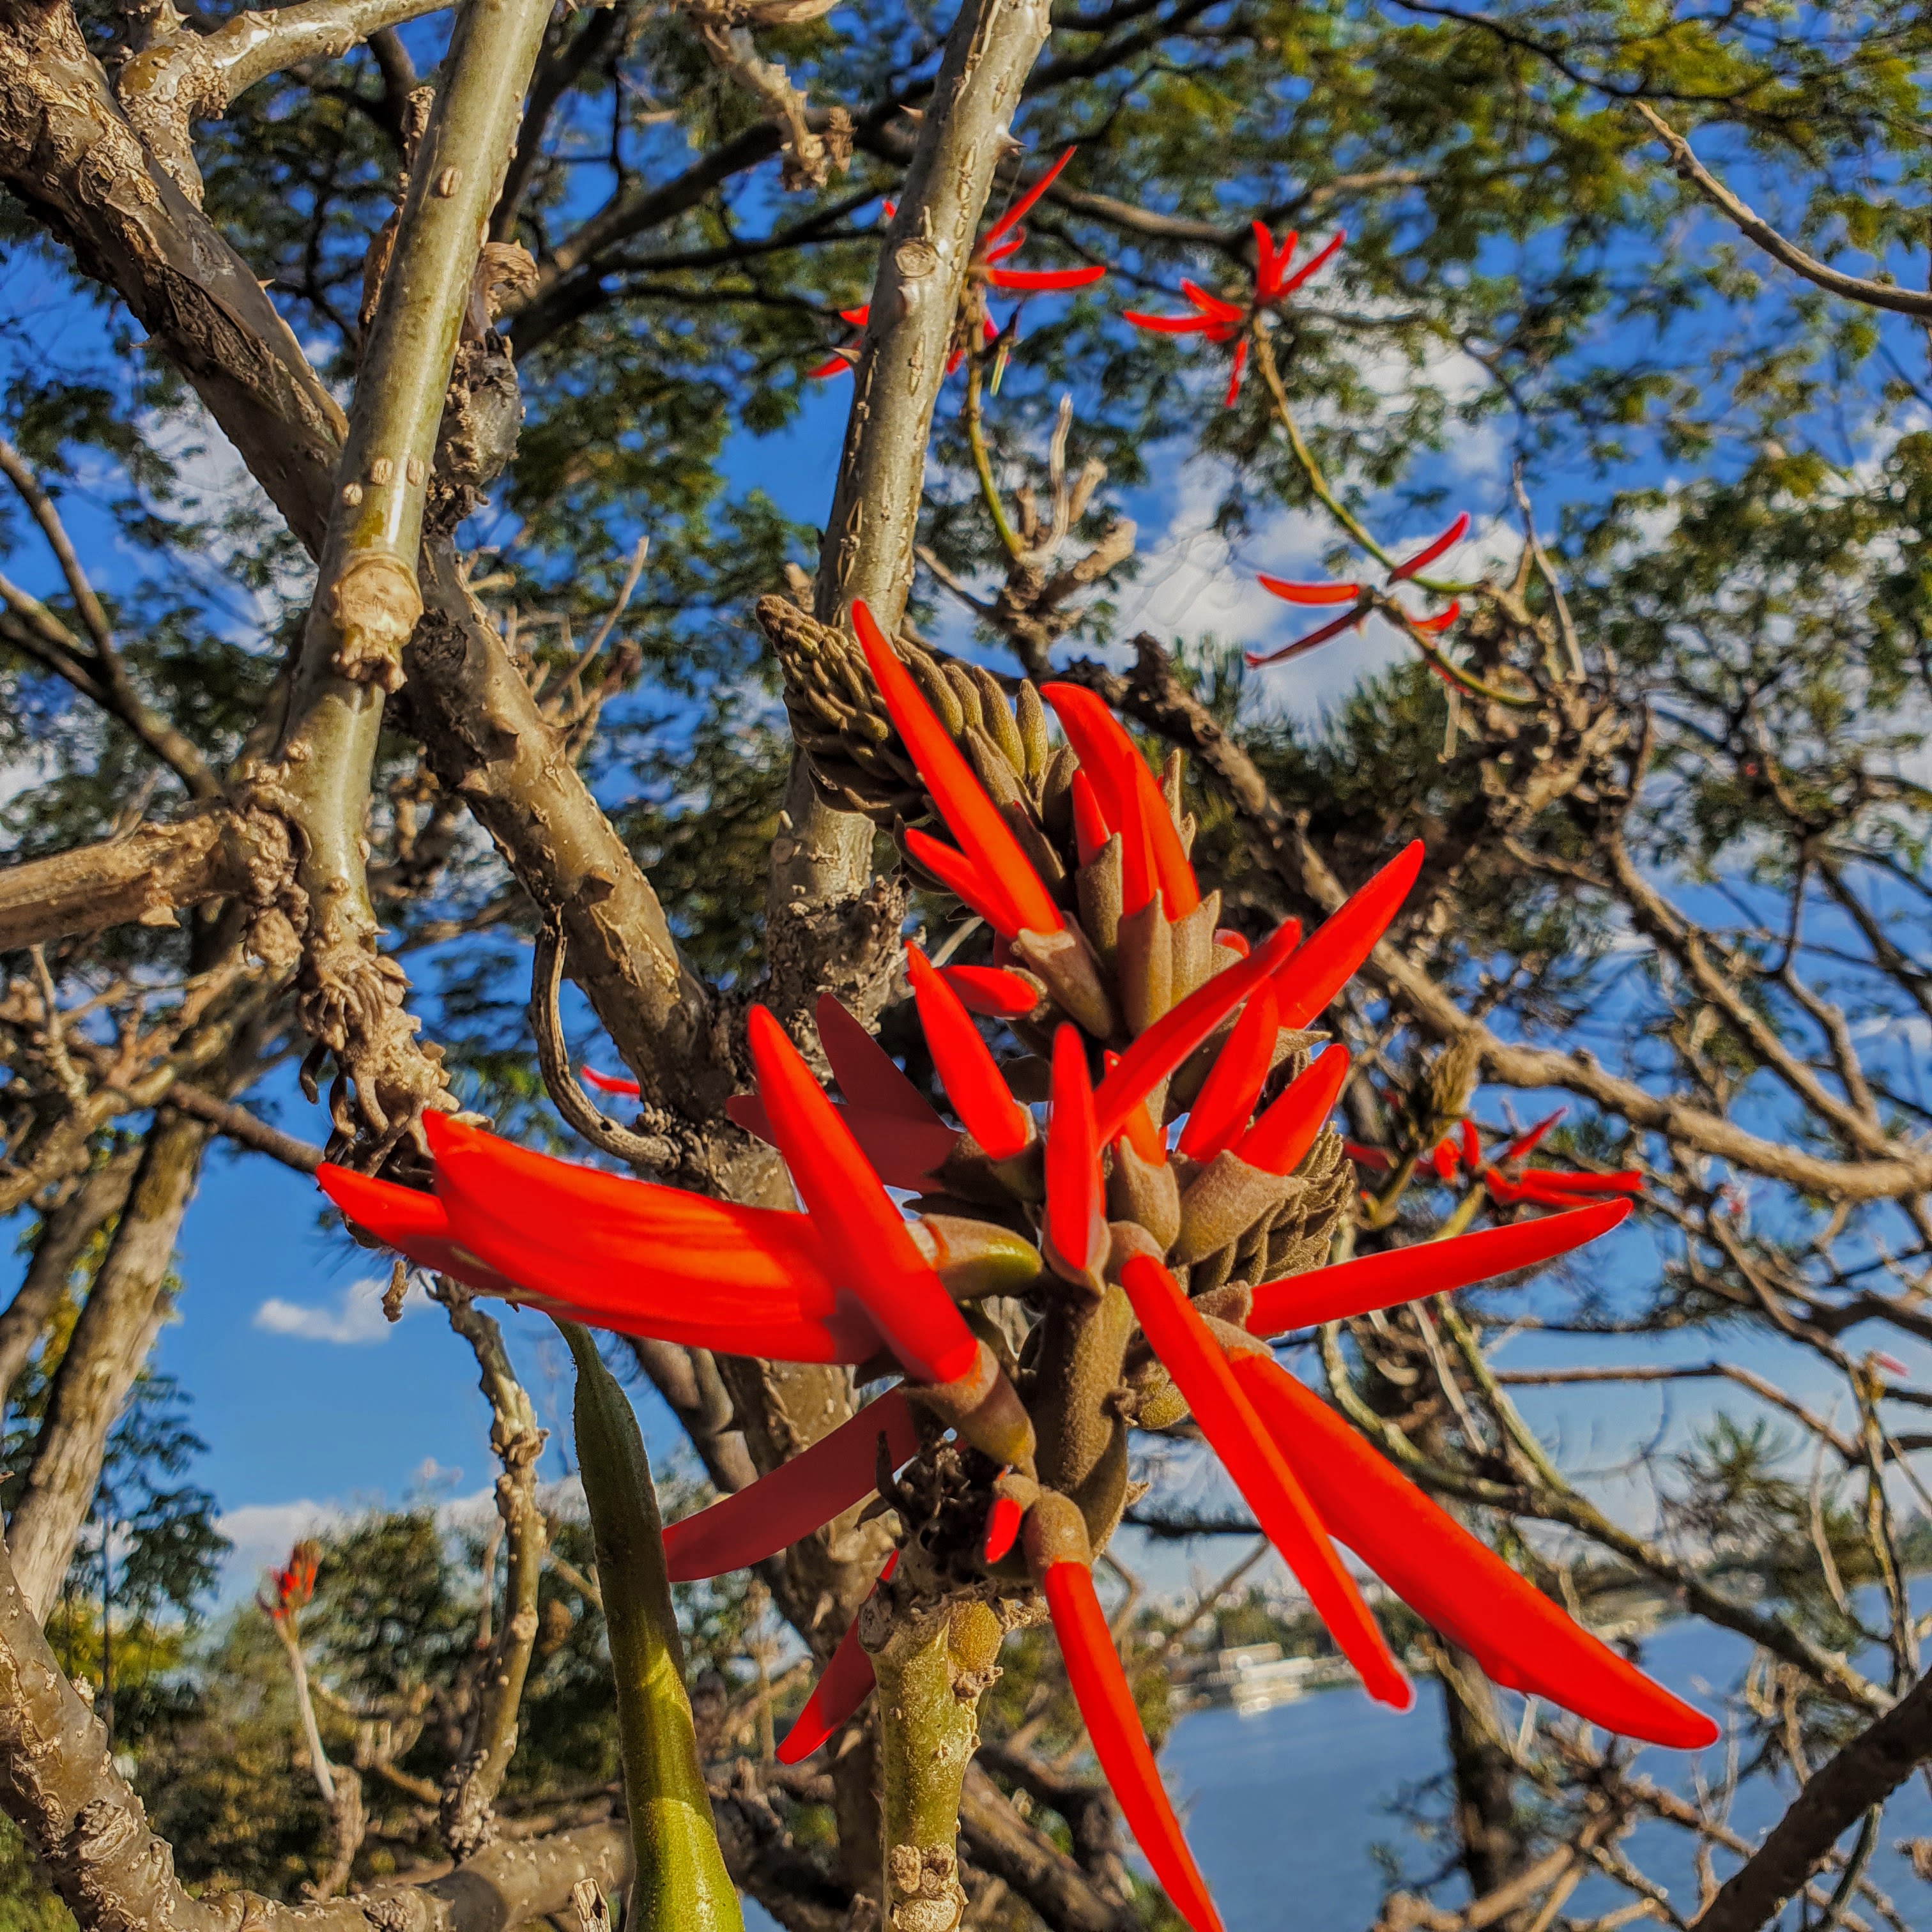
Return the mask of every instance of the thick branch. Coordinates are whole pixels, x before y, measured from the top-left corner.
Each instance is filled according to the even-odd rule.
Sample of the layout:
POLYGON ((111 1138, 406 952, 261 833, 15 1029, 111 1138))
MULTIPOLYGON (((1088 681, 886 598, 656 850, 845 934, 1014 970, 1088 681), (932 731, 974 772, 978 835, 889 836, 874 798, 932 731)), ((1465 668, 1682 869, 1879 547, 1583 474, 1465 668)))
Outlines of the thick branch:
POLYGON ((183 193, 199 205, 202 188, 193 149, 192 124, 196 118, 219 118, 243 92, 270 75, 306 60, 337 58, 383 29, 442 9, 451 0, 305 0, 304 4, 267 11, 244 10, 205 35, 188 28, 171 34, 133 57, 117 76, 116 92, 130 123, 183 193))
POLYGON ((11 1390, 88 1243, 125 1203, 140 1156, 138 1148, 130 1147, 120 1150, 82 1178, 60 1203, 46 1211, 22 1282, 0 1319, 0 1404, 11 1390))
MULTIPOLYGON (((842 622, 854 599, 864 599, 888 632, 898 625, 911 583, 926 458, 934 409, 957 326, 969 260, 1012 115, 1049 28, 1047 0, 965 0, 951 32, 880 257, 859 361, 834 497, 826 519, 814 596, 820 621, 842 622)), ((774 960, 811 947, 794 941, 818 908, 856 899, 869 879, 872 830, 864 818, 833 809, 820 796, 800 755, 795 754, 781 830, 773 844, 769 904, 774 960)))
POLYGON ((1828 1856, 1837 1839, 1864 1813, 1882 1802, 1932 1755, 1932 1678, 1927 1678, 1815 1773, 1756 1852, 1727 1880, 1694 1924, 1696 1932, 1752 1932, 1767 1922, 1828 1856))
POLYGON ((109 1437, 148 1354, 166 1306, 168 1274, 177 1234, 196 1179, 208 1130, 200 1124, 168 1114, 149 1132, 126 1206, 58 1367, 8 1532, 19 1586, 34 1615, 44 1617, 66 1573, 76 1538, 93 1501, 109 1437))
MULTIPOLYGON (((321 550, 344 420, 248 266, 147 157, 122 120, 65 7, 0 20, 0 176, 73 249, 80 267, 112 286, 185 376, 305 547, 321 550)), ((464 589, 448 542, 431 539, 422 587, 430 612, 410 664, 411 715, 444 787, 466 800, 538 905, 565 917, 572 972, 647 1093, 706 1118, 715 1116, 721 1076, 709 1064, 718 1044, 686 1018, 695 984, 681 972, 656 894, 544 722, 499 639, 464 589)), ((66 857, 0 874, 0 950, 102 926, 230 890, 227 884, 181 880, 178 899, 150 885, 148 874, 168 869, 159 854, 103 854, 98 848, 70 878, 66 857)))
POLYGON ((507 166, 522 99, 550 15, 548 0, 471 0, 460 16, 440 91, 413 164, 358 382, 273 783, 274 796, 300 832, 296 857, 304 925, 298 1007, 304 1027, 354 1085, 363 1158, 373 1162, 412 1132, 424 1106, 450 1105, 440 1066, 416 1045, 398 971, 381 956, 367 876, 364 822, 385 694, 401 681, 400 655, 424 608, 417 574, 428 484, 459 334, 470 316, 482 236, 507 166))
POLYGON ((63 938, 88 935, 121 923, 174 926, 178 911, 213 898, 232 896, 256 902, 286 865, 290 855, 286 826, 271 814, 218 807, 192 809, 171 824, 144 825, 128 836, 0 869, 0 953, 63 938))

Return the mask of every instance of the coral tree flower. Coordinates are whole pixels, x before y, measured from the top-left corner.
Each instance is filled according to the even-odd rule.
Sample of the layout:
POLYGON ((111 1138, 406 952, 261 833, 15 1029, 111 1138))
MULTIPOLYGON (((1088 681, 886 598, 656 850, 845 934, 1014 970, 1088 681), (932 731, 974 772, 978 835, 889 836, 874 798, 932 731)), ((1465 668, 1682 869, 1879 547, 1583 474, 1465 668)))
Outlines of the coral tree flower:
POLYGON ((1236 302, 1215 295, 1189 279, 1180 281, 1180 292, 1194 312, 1192 315, 1157 316, 1128 310, 1124 319, 1145 332, 1172 335, 1198 334, 1216 345, 1235 344, 1231 374, 1223 407, 1232 407, 1238 399, 1248 353, 1250 329, 1264 312, 1283 301, 1323 267, 1342 247, 1346 237, 1340 232, 1292 274, 1288 270, 1298 241, 1297 232, 1290 230, 1279 246, 1264 222, 1252 223, 1256 257, 1251 292, 1246 302, 1236 302))
POLYGON ((269 1574, 270 1594, 257 1598, 262 1609, 278 1624, 290 1622, 312 1601, 320 1565, 320 1550, 316 1543, 304 1540, 293 1545, 286 1567, 272 1569, 269 1574))
MULTIPOLYGON (((1500 1205, 1528 1204, 1568 1208, 1582 1201, 1632 1196, 1642 1192, 1643 1178, 1640 1170, 1629 1169, 1604 1173, 1570 1172, 1521 1165, 1563 1116, 1560 1108, 1508 1142, 1490 1160, 1481 1150, 1481 1130, 1473 1120, 1463 1120, 1459 1134, 1441 1141, 1418 1162, 1445 1185, 1453 1184, 1464 1171, 1500 1205)), ((1390 1151, 1348 1141, 1344 1148, 1357 1165, 1382 1172, 1392 1170, 1396 1162, 1390 1151)))
MULTIPOLYGON (((1070 146, 1052 166, 978 238, 967 266, 968 310, 979 311, 976 324, 969 314, 968 326, 977 326, 982 340, 991 344, 1000 332, 986 314, 975 286, 996 288, 1022 297, 1034 293, 1067 292, 1091 286, 1102 279, 1108 271, 1104 265, 1094 264, 1059 269, 1029 270, 1004 266, 1026 244, 1026 232, 1018 224, 1070 163, 1076 149, 1070 146)), ((856 364, 859 345, 854 341, 840 346, 827 360, 807 372, 814 380, 850 371, 856 364)), ((869 322, 869 304, 840 311, 841 318, 862 333, 869 322)), ((949 358, 946 374, 955 374, 964 358, 964 349, 956 346, 949 358)))
MULTIPOLYGON (((1281 663, 1306 652, 1362 622, 1371 608, 1365 585, 1358 581, 1298 581, 1261 573, 1256 580, 1272 595, 1300 608, 1321 608, 1348 603, 1348 611, 1275 652, 1266 654, 1246 653, 1246 661, 1252 668, 1281 663)), ((1464 512, 1427 545, 1389 569, 1386 582, 1389 586, 1412 579, 1460 542, 1469 529, 1470 516, 1464 512)), ((1434 636, 1445 632, 1460 616, 1460 602, 1452 600, 1445 610, 1432 615, 1409 618, 1414 629, 1434 636)))
MULTIPOLYGON (((901 1382, 778 1469, 666 1532, 670 1574, 692 1580, 764 1560, 833 1522, 952 1432, 974 1505, 923 1523, 907 1520, 874 1590, 928 1588, 928 1553, 1044 1595, 1094 1750, 1155 1874, 1196 1932, 1220 1924, 1160 1781, 1090 1574, 1125 1498, 1108 1510, 1043 1452, 1062 1389, 1025 1366, 1009 1377, 958 1305, 983 1294, 1018 1294, 1069 1315, 1110 1305, 1108 1328, 1161 1379, 1162 1427, 1191 1418, 1376 1700, 1400 1707, 1412 1694, 1343 1549, 1502 1682, 1633 1737, 1684 1747, 1710 1742, 1716 1727, 1604 1645, 1429 1499, 1271 1355, 1269 1339, 1292 1329, 1358 1316, 1546 1262, 1606 1232, 1628 1212, 1618 1177, 1564 1176, 1523 1167, 1550 1123, 1514 1138, 1484 1165, 1479 1130, 1448 1142, 1448 1160, 1562 1213, 1269 1280, 1268 1225, 1299 1170, 1334 1156, 1329 1119, 1354 1070, 1340 1045, 1306 1058, 1305 1037, 1375 947, 1419 874, 1420 845, 1400 851, 1306 938, 1292 921, 1247 944, 1229 944, 1190 861, 1189 826, 1106 706, 1072 685, 1046 688, 1078 766, 1056 758, 1058 845, 1047 836, 1046 790, 992 796, 869 613, 855 606, 854 627, 893 727, 950 839, 907 831, 913 855, 1000 937, 992 965, 934 968, 916 946, 907 954, 918 1018, 956 1127, 836 1000, 820 1003, 818 1031, 841 1094, 835 1102, 772 1013, 754 1006, 747 1031, 756 1088, 730 1112, 783 1156, 803 1211, 745 1208, 534 1154, 438 1114, 427 1117, 435 1192, 427 1196, 325 1166, 318 1179, 352 1221, 423 1265, 582 1322, 726 1352, 901 1372, 901 1382), (1011 1026, 1048 1059, 1044 1123, 1022 1104, 981 1019, 1011 1026), (1192 1298, 1182 1270, 1213 1255, 1242 1268, 1226 1289, 1192 1298), (1136 1006, 1115 994, 1130 922, 1150 976, 1136 1006), (946 1214, 918 1214, 894 1201, 887 1184, 944 1196, 946 1214), (983 1220, 950 1214, 976 1198, 993 1203, 983 1220)), ((855 1623, 834 1650, 780 1754, 796 1762, 837 1732, 870 1694, 874 1668, 855 1623)), ((1108 1400, 1138 1418, 1124 1359, 1108 1400)))

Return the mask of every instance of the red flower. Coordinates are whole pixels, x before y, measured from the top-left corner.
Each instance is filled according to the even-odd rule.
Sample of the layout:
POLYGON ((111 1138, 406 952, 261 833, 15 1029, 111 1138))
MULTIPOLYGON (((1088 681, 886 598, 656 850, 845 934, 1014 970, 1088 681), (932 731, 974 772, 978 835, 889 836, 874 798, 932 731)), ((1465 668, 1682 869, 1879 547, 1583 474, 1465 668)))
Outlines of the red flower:
MULTIPOLYGON (((1000 266, 1025 244, 1026 234, 1017 225, 1069 164, 1076 150, 1070 146, 1054 164, 1004 214, 979 237, 967 265, 970 304, 978 305, 969 292, 975 283, 998 288, 1023 297, 1031 293, 1070 291, 1095 284, 1108 272, 1103 264, 1052 270, 1025 270, 1000 266)), ((848 372, 858 360, 856 341, 838 346, 828 360, 807 372, 811 380, 848 372)), ((840 311, 841 317, 862 332, 869 320, 869 304, 840 311)), ((982 312, 978 322, 982 340, 989 344, 998 339, 999 330, 982 312)), ((956 346, 949 358, 946 374, 954 374, 964 358, 964 349, 956 346)), ((886 202, 886 219, 891 219, 893 203, 886 202)))
MULTIPOLYGON (((1354 606, 1348 613, 1270 654, 1246 653, 1246 661, 1251 668, 1277 664, 1305 652, 1363 622, 1372 608, 1363 584, 1355 581, 1307 582, 1288 580, 1259 573, 1256 580, 1273 595, 1299 607, 1316 607, 1347 602, 1354 606)), ((1453 548, 1467 532, 1471 518, 1464 512, 1441 534, 1405 561, 1390 568, 1387 580, 1389 586, 1411 579, 1453 548)), ((1414 629, 1436 635, 1448 629, 1460 616, 1460 603, 1454 599, 1445 610, 1430 616, 1409 619, 1414 629)))
POLYGON ((941 815, 962 849, 956 851, 914 829, 908 836, 914 854, 1009 940, 1025 931, 1050 934, 1063 930, 1064 918, 963 756, 930 710, 896 651, 880 630, 865 602, 853 604, 854 627, 888 710, 941 815))
POLYGON ((1248 330, 1262 312, 1285 300, 1328 261, 1342 247, 1346 237, 1340 232, 1292 275, 1286 272, 1299 237, 1291 230, 1278 248, 1265 224, 1258 220, 1252 224, 1256 244, 1256 261, 1250 297, 1246 303, 1237 303, 1211 293, 1192 280, 1182 280, 1179 291, 1196 313, 1191 315, 1162 316, 1127 310, 1124 319, 1146 332, 1174 335, 1198 334, 1214 344, 1235 344, 1232 371, 1223 407, 1232 407, 1238 398, 1249 349, 1248 330))
MULTIPOLYGON (((583 1322, 727 1352, 903 1371, 903 1383, 771 1474, 667 1531, 670 1574, 689 1580, 766 1559, 842 1515, 947 1428, 991 1461, 948 1558, 1017 1574, 1016 1544, 1046 1600, 1094 1750, 1155 1873, 1197 1932, 1220 1923, 1161 1786, 1093 1586, 1087 1530, 1075 1502, 1039 1479, 1031 1418, 958 1304, 986 1294, 1022 1294, 1035 1305, 1121 1294, 1175 1393, 1377 1698, 1406 1704, 1409 1690, 1337 1545, 1346 1546, 1498 1678, 1634 1736, 1674 1744, 1707 1742, 1714 1727, 1569 1622, 1558 1608, 1456 1526, 1269 1356, 1265 1338, 1289 1328, 1346 1318, 1548 1259, 1614 1226, 1627 1203, 1574 1204, 1636 1178, 1516 1172, 1544 1129, 1515 1137, 1484 1176, 1575 1210, 1254 1286, 1244 1327, 1211 1316, 1154 1256, 1108 1227, 1108 1174, 1138 1184, 1118 1144, 1162 1166, 1172 1079, 1192 1060, 1193 1105, 1162 1194, 1186 1202, 1210 1161, 1238 1185, 1295 1172, 1309 1157, 1352 1071, 1346 1048, 1331 1046, 1264 1105, 1282 1032, 1317 1021, 1373 950, 1419 874, 1420 845, 1401 851, 1306 938, 1291 921, 1248 949, 1208 940, 1210 920, 1168 801, 1130 737, 1090 693, 1048 688, 1079 764, 1070 802, 1072 840, 1090 862, 1106 850, 1137 913, 1157 904, 1189 974, 1184 994, 1136 1034, 1068 963, 1086 944, 1064 859, 1043 876, 862 605, 854 622, 896 730, 954 844, 914 832, 910 850, 1000 934, 990 967, 934 968, 916 946, 908 955, 918 1018, 950 1112, 998 1169, 959 1149, 960 1135, 836 1000, 820 1003, 819 1033, 841 1094, 835 1102, 771 1012, 751 1009, 747 1042, 757 1090, 730 1111, 782 1154, 804 1211, 744 1208, 548 1159, 435 1114, 426 1118, 436 1191, 428 1196, 324 1166, 320 1183, 353 1220, 424 1265, 583 1322), (1052 1058, 1043 1142, 973 1016, 1007 1018, 1052 1058), (992 1172, 1014 1177, 994 1216, 908 1216, 886 1184, 932 1193, 941 1169, 964 1198, 992 1172)), ((794 1762, 836 1732, 870 1693, 873 1670, 855 1624, 836 1648, 782 1754, 794 1762)), ((1452 1168, 1481 1160, 1479 1130, 1444 1144, 1452 1168)), ((292 1564, 278 1576, 278 1606, 313 1588, 292 1564)))
POLYGON ((314 1542, 304 1540, 293 1545, 286 1567, 272 1569, 268 1576, 273 1593, 269 1598, 258 1598, 258 1602, 271 1618, 278 1623, 291 1619, 312 1601, 319 1569, 320 1550, 314 1542))
MULTIPOLYGON (((1458 1137, 1443 1140, 1421 1159, 1420 1164, 1445 1184, 1454 1181, 1463 1166, 1499 1205, 1532 1204, 1567 1208, 1582 1198, 1630 1196, 1642 1192, 1644 1179, 1640 1170, 1631 1169, 1603 1174, 1542 1168, 1516 1169, 1515 1164, 1529 1154, 1562 1116, 1560 1108, 1506 1144, 1492 1162, 1482 1158, 1480 1130, 1472 1120, 1464 1120, 1458 1137)), ((1385 1172, 1394 1166, 1394 1157, 1387 1150, 1347 1142, 1345 1148, 1358 1165, 1385 1172)))

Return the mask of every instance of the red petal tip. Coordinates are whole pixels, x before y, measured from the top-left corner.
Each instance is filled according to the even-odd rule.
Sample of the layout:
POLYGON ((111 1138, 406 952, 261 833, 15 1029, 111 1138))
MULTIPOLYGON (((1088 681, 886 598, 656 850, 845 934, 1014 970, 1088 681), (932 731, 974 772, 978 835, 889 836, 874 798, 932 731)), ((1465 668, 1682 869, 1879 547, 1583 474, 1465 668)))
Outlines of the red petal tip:
POLYGON ((1470 515, 1466 512, 1459 514, 1448 530, 1428 544, 1390 571, 1388 580, 1392 583, 1407 580, 1438 559, 1463 538, 1470 525, 1470 515))
POLYGON ((988 1512, 984 1547, 984 1559, 988 1564, 998 1563, 1010 1553, 1018 1536, 1024 1513, 1017 1499, 1009 1496, 995 1496, 988 1512))
POLYGON ((1293 1172, 1318 1136, 1348 1078, 1351 1064, 1347 1048, 1331 1045, 1266 1110, 1235 1146, 1237 1156, 1252 1166, 1284 1177, 1293 1172))

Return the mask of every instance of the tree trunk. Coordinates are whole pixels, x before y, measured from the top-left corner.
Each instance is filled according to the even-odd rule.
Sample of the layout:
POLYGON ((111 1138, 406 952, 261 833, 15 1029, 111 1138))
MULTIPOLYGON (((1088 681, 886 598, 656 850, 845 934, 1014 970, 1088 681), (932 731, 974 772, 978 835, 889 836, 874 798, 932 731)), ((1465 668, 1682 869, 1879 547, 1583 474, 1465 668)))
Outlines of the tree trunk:
POLYGON ((25 1276, 11 1303, 0 1316, 0 1402, 13 1390, 78 1262, 97 1231, 121 1210, 128 1197, 140 1156, 139 1149, 131 1148, 117 1152, 106 1163, 85 1175, 65 1199, 46 1213, 25 1276))
POLYGON ((18 1584, 36 1616, 44 1618, 64 1577, 99 1480, 108 1438, 146 1359, 164 1310, 166 1285, 174 1246, 211 1130, 199 1122, 164 1113, 148 1134, 121 1220, 55 1377, 46 1414, 8 1532, 18 1584))
MULTIPOLYGON (((1500 1888, 1528 1866, 1530 1857, 1515 1798, 1514 1766, 1496 1738, 1499 1717, 1492 1689, 1474 1661, 1460 1652, 1454 1652, 1454 1669, 1441 1677, 1454 1792, 1454 1817, 1463 1868, 1474 1896, 1480 1898, 1500 1888)), ((1498 1921, 1498 1932, 1506 1932, 1523 1922, 1519 1914, 1498 1921)))

